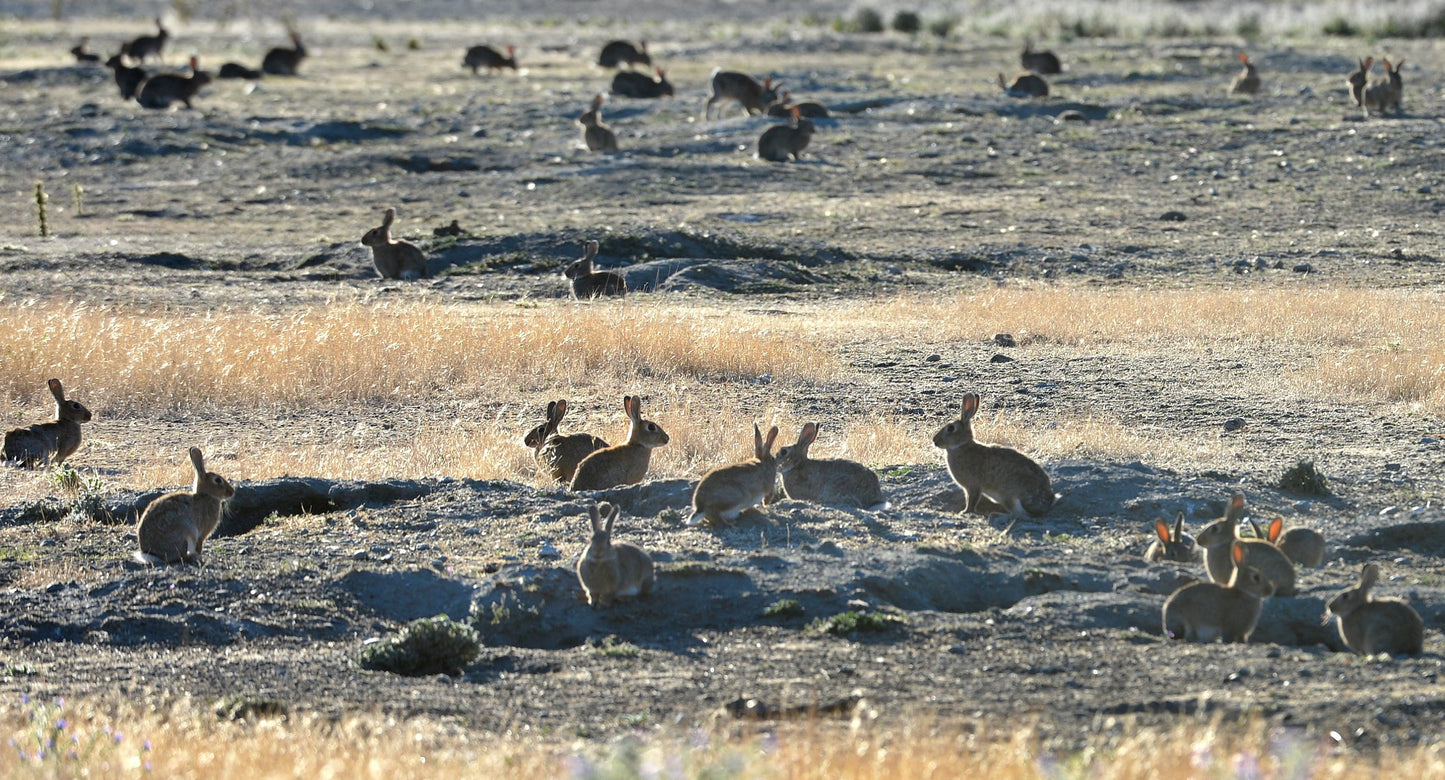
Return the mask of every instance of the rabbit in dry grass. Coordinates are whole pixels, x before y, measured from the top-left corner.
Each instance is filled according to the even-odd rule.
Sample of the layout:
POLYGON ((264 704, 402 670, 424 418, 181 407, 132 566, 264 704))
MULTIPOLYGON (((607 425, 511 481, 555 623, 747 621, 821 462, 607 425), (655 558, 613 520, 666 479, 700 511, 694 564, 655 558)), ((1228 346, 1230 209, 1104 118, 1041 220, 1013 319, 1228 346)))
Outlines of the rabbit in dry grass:
POLYGON ((1039 74, 1048 75, 1061 74, 1062 70, 1059 58, 1051 51, 1033 51, 1031 41, 1026 40, 1024 48, 1020 55, 1021 66, 1024 70, 1039 74))
POLYGON ((1242 70, 1236 75, 1231 84, 1230 92, 1236 94, 1256 94, 1260 88, 1261 82, 1256 67, 1250 62, 1246 53, 1239 52, 1238 57, 1243 66, 1242 70))
POLYGON ((1341 638, 1349 648, 1361 654, 1419 655, 1423 650, 1423 622, 1419 614, 1405 601, 1393 598, 1376 598, 1370 593, 1379 580, 1379 567, 1374 563, 1368 563, 1363 567, 1358 585, 1341 592, 1330 600, 1323 620, 1327 624, 1333 614, 1339 616, 1339 630, 1341 638))
POLYGON ((125 101, 136 97, 147 77, 146 72, 141 68, 128 66, 124 62, 121 54, 116 54, 106 61, 105 66, 113 71, 113 75, 121 96, 125 101))
POLYGON ((1231 546, 1231 554, 1236 564, 1233 575, 1226 586, 1216 583, 1196 582, 1181 587, 1168 598, 1163 607, 1163 630, 1166 637, 1209 643, 1221 638, 1224 642, 1246 642, 1256 625, 1264 599, 1274 594, 1273 585, 1263 574, 1245 564, 1243 545, 1236 543, 1231 546))
POLYGON ((614 152, 618 151, 617 137, 612 129, 600 120, 600 109, 605 97, 599 93, 594 99, 590 109, 578 116, 577 121, 584 129, 584 141, 588 149, 592 151, 601 151, 614 152))
POLYGON ((674 95, 674 87, 666 78, 664 71, 660 67, 655 69, 656 79, 646 74, 633 71, 619 71, 612 80, 610 90, 611 94, 638 99, 657 99, 663 97, 670 97, 674 95))
POLYGON ((505 56, 490 46, 486 45, 471 46, 467 51, 464 58, 463 65, 470 68, 475 76, 478 72, 480 67, 485 67, 490 71, 497 71, 506 68, 517 71, 517 65, 514 46, 507 47, 505 56))
POLYGON ((78 63, 82 63, 89 64, 93 63, 98 64, 101 60, 100 55, 88 51, 87 47, 89 36, 80 39, 77 45, 69 51, 75 58, 78 63))
POLYGON ((766 112, 768 116, 782 118, 791 117, 795 109, 801 117, 810 119, 829 118, 830 115, 825 105, 815 101, 804 101, 795 103, 791 102, 791 93, 785 90, 775 102, 769 105, 766 112))
POLYGON ((1270 580, 1273 585, 1275 595, 1288 596, 1296 593, 1294 563, 1267 539, 1239 539, 1238 524, 1243 513, 1245 501, 1242 494, 1234 493, 1227 505, 1225 516, 1202 529, 1196 541, 1205 548, 1206 567, 1210 580, 1216 583, 1229 582, 1235 563, 1231 546, 1238 541, 1242 547, 1246 562, 1270 580))
POLYGON ((577 563, 577 574, 590 606, 606 609, 617 597, 648 596, 655 583, 654 563, 642 548, 626 543, 612 543, 611 535, 620 510, 614 505, 604 502, 599 505, 588 508, 593 536, 577 563))
POLYGON ((575 474, 578 464, 590 454, 608 446, 607 442, 596 436, 584 433, 561 435, 558 430, 568 408, 566 399, 548 402, 546 422, 530 430, 524 439, 526 445, 534 450, 534 459, 539 468, 560 484, 570 484, 575 474))
POLYGON ((129 42, 122 44, 121 53, 138 62, 143 62, 152 56, 163 60, 163 49, 170 36, 169 32, 164 28, 161 20, 158 16, 155 20, 158 30, 157 35, 146 35, 140 36, 129 42))
POLYGON ((756 156, 760 159, 776 162, 785 162, 798 159, 800 154, 808 145, 815 131, 812 121, 801 117, 799 110, 795 107, 792 111, 789 124, 776 126, 767 129, 759 137, 756 156))
POLYGON ((599 243, 595 241, 587 241, 584 245, 584 255, 564 268, 564 276, 570 280, 573 299, 583 300, 609 296, 625 296, 628 291, 626 280, 621 274, 611 271, 595 271, 593 263, 599 249, 599 243))
POLYGON ((1298 527, 1283 531, 1284 522, 1282 517, 1275 517, 1265 530, 1251 521, 1256 538, 1265 539, 1278 548, 1291 562, 1309 568, 1317 568, 1323 564, 1326 548, 1325 538, 1318 532, 1308 528, 1298 527))
POLYGON ((619 68, 623 64, 633 67, 640 65, 644 67, 652 67, 652 62, 644 40, 638 46, 624 40, 613 40, 604 45, 597 61, 598 66, 608 68, 619 68))
POLYGON ((301 41, 298 33, 291 31, 289 37, 292 43, 292 48, 280 47, 271 48, 264 56, 261 69, 264 73, 272 75, 293 76, 297 75, 300 64, 309 55, 301 41))
POLYGON ((986 497, 1015 517, 1025 513, 1038 516, 1048 512, 1056 499, 1049 476, 1039 464, 1016 450, 1007 447, 985 445, 975 441, 970 422, 978 411, 980 400, 978 394, 968 393, 962 400, 960 417, 941 428, 933 437, 934 446, 946 450, 946 459, 950 475, 967 494, 966 512, 977 512, 982 499, 986 497))
POLYGON ((1007 82, 1003 74, 998 73, 998 84, 1008 96, 1019 98, 1035 98, 1049 96, 1049 86, 1043 78, 1032 73, 1019 74, 1011 84, 1007 82))
POLYGON ((725 101, 734 101, 740 104, 749 115, 763 113, 767 106, 775 102, 781 82, 775 84, 769 76, 760 83, 750 75, 740 72, 715 69, 711 77, 711 94, 705 105, 704 119, 709 119, 715 104, 725 101))
POLYGON ((1191 563, 1198 559, 1198 546, 1194 537, 1184 531, 1185 513, 1181 510, 1177 515, 1172 530, 1164 518, 1159 518, 1154 521, 1153 530, 1157 538, 1149 546, 1144 555, 1145 560, 1151 562, 1168 561, 1184 563, 1191 563))
POLYGON ((387 208, 381 225, 366 232, 361 239, 362 244, 372 249, 374 265, 381 277, 389 279, 409 279, 423 278, 429 275, 425 254, 419 246, 403 239, 393 239, 390 230, 395 218, 395 209, 387 208))
POLYGON ((13 461, 26 468, 53 465, 59 466, 80 447, 82 439, 81 424, 91 421, 93 415, 85 406, 76 401, 66 398, 61 381, 52 377, 47 384, 56 404, 56 420, 10 430, 5 435, 3 443, 4 460, 13 461))
POLYGON ((780 429, 773 425, 765 439, 756 423, 754 429, 754 457, 746 461, 713 469, 700 480, 693 497, 694 512, 687 524, 696 526, 704 520, 713 525, 729 523, 737 519, 740 514, 754 506, 761 505, 772 493, 777 483, 777 462, 771 450, 780 429))
POLYGON ((202 87, 212 82, 210 74, 199 69, 198 58, 190 57, 191 74, 187 76, 171 73, 157 75, 147 79, 141 88, 138 98, 139 103, 144 107, 152 109, 166 109, 179 100, 187 109, 193 108, 191 101, 202 87))
POLYGON ((1364 106, 1367 115, 1371 108, 1384 116, 1392 107, 1397 115, 1402 112, 1403 81, 1398 72, 1404 60, 1393 66, 1386 58, 1383 62, 1386 72, 1386 79, 1372 82, 1364 91, 1364 106))
POLYGON ((779 448, 776 458, 778 471, 781 475, 784 493, 790 499, 808 501, 822 504, 859 507, 875 511, 887 509, 889 505, 883 494, 877 473, 862 464, 844 459, 810 459, 807 451, 816 440, 820 429, 820 423, 810 422, 803 425, 796 444, 779 448))
POLYGON ((134 556, 135 560, 147 564, 184 562, 199 563, 204 542, 215 531, 220 521, 224 502, 235 496, 235 488, 224 477, 206 470, 201 449, 192 446, 188 452, 196 474, 191 492, 177 491, 157 498, 148 505, 140 519, 137 531, 140 549, 134 556))
POLYGON ((668 434, 654 422, 641 418, 641 398, 634 396, 624 396, 623 406, 630 420, 629 433, 626 443, 605 448, 594 452, 579 463, 570 486, 572 490, 601 490, 641 482, 646 475, 652 450, 669 442, 668 434))

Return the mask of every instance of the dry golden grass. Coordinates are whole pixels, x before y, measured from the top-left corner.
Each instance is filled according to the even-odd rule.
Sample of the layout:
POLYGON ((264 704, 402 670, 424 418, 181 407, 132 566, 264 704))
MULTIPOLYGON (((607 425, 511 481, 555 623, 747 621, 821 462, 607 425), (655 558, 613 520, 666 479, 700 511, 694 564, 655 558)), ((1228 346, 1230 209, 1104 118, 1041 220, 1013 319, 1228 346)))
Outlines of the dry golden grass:
POLYGON ((899 729, 866 722, 850 728, 828 723, 781 724, 770 733, 735 735, 639 730, 631 737, 605 743, 473 734, 449 723, 420 719, 400 721, 354 717, 336 723, 312 716, 233 722, 179 705, 164 710, 38 700, 9 702, 0 708, 0 726, 14 747, 0 753, 0 775, 7 777, 153 777, 210 779, 308 777, 385 778, 397 777, 618 778, 642 777, 837 780, 987 777, 999 780, 1068 777, 1169 779, 1208 776, 1351 778, 1445 778, 1445 748, 1437 746, 1365 757, 1264 725, 1185 721, 1168 730, 1123 725, 1095 734, 1091 748, 1066 754, 1043 749, 1037 730, 1026 726, 980 733, 918 717, 899 729))

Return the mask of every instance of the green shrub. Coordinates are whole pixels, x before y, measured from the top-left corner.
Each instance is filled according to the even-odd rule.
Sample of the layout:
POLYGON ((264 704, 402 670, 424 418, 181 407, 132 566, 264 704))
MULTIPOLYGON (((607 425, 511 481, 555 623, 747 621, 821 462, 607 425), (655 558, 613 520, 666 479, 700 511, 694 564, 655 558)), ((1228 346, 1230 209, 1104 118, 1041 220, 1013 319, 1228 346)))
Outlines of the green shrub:
POLYGON ((1329 496, 1331 492, 1326 478, 1316 470, 1313 460, 1300 460, 1297 464, 1286 471, 1282 476, 1278 484, 1280 489, 1302 495, 1329 496))
POLYGON ((480 653, 480 641, 477 633, 470 625, 454 621, 444 615, 412 621, 395 635, 363 647, 358 661, 363 668, 390 672, 406 676, 421 676, 439 674, 458 674, 480 653))
POLYGON ((858 33, 881 33, 885 30, 883 19, 879 12, 871 8, 864 7, 857 10, 851 18, 846 20, 839 20, 834 24, 835 29, 841 32, 858 33))
POLYGON ((837 636, 846 636, 858 632, 882 633, 904 622, 900 617, 880 612, 870 612, 848 611, 814 621, 808 628, 837 636))
POLYGON ((953 31, 960 21, 958 17, 954 16, 944 16, 930 21, 927 26, 930 33, 939 38, 947 38, 953 31))
POLYGON ((915 11, 901 11, 896 12, 891 22, 891 26, 894 31, 911 35, 917 34, 922 28, 922 22, 920 16, 915 11))
POLYGON ((769 604, 762 613, 764 617, 800 617, 805 614, 804 608, 798 600, 794 599, 782 599, 769 604))
POLYGON ((1343 37, 1353 37, 1360 34, 1360 29, 1347 18, 1343 16, 1337 16, 1323 26, 1322 31, 1325 35, 1343 37))

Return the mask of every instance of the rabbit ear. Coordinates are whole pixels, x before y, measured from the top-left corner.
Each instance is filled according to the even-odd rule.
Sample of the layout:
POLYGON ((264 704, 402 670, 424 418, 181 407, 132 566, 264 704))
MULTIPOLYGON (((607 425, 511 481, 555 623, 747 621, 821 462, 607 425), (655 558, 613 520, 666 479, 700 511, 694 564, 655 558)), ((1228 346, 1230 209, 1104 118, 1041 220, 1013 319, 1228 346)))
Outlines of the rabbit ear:
POLYGON ((1401 59, 1395 63, 1392 73, 1397 73, 1404 64, 1405 60, 1401 59))
POLYGON ((1245 499, 1242 493, 1234 493, 1231 497, 1226 508, 1225 517, 1236 524, 1244 512, 1245 499))
POLYGON ((1359 589, 1367 591, 1373 587, 1378 581, 1379 575, 1379 568, 1377 564, 1373 563, 1367 563, 1363 568, 1360 576, 1359 589))
MULTIPOLYGON (((660 67, 656 67, 655 71, 660 81, 665 79, 664 71, 660 67)), ((645 43, 644 45, 644 54, 645 52, 645 43)))
POLYGON ((600 108, 604 101, 604 95, 600 93, 594 97, 592 103, 592 107, 595 111, 600 108))
POLYGON ((567 411, 567 401, 564 399, 559 399, 555 402, 556 418, 559 422, 565 415, 567 411))
POLYGON ((199 71, 198 57, 193 55, 189 60, 190 67, 193 73, 199 71))
POLYGON ((1360 62, 1360 66, 1362 70, 1368 71, 1372 66, 1374 61, 1372 57, 1368 57, 1361 61, 1360 62))
POLYGON ((1238 55, 1239 60, 1246 65, 1249 64, 1248 55, 1244 52, 1240 52, 1238 55))
POLYGON ((47 381, 48 388, 57 402, 63 402, 65 399, 62 383, 57 378, 53 378, 47 381))
POLYGON ((1245 549, 1243 543, 1236 541, 1232 543, 1231 554, 1232 559, 1237 566, 1243 564, 1244 560, 1244 555, 1245 549))
POLYGON ((1258 524, 1251 518, 1248 522, 1251 527, 1254 537, 1260 539, 1265 539, 1267 535, 1264 530, 1260 528, 1258 524))
POLYGON ((1270 523, 1268 527, 1268 540, 1273 543, 1278 541, 1282 533, 1283 525, 1283 521, 1282 517, 1275 517, 1270 523))
POLYGON ((620 513, 620 509, 615 505, 604 502, 601 508, 601 513, 605 518, 605 525, 603 530, 608 536, 612 533, 615 521, 620 513))
POLYGON ((759 427, 755 422, 754 427, 754 452, 757 457, 762 457, 764 453, 763 446, 763 438, 759 427))
POLYGON ((189 456, 194 468, 198 475, 204 475, 206 472, 202 451, 197 447, 191 447, 189 450, 189 456))
POLYGON ((593 240, 589 240, 584 245, 584 255, 583 259, 586 261, 590 261, 594 259, 600 247, 599 242, 593 240))
POLYGON ((771 452, 780 428, 776 426, 772 426, 762 444, 762 450, 759 457, 764 456, 771 452))
POLYGON ((970 393, 964 396, 961 406, 961 419, 966 421, 971 419, 975 415, 978 410, 980 400, 978 395, 974 393, 970 393))
POLYGON ((1182 539, 1183 531, 1183 527, 1185 520, 1185 514, 1183 511, 1179 511, 1176 516, 1173 532, 1173 536, 1175 541, 1182 539))
POLYGON ((815 442, 819 431, 820 424, 815 422, 805 423, 799 439, 799 444, 810 445, 815 442))
POLYGON ((387 208, 384 213, 382 225, 383 228, 389 228, 394 222, 396 212, 394 208, 387 208))
POLYGON ((602 530, 602 522, 598 505, 593 505, 588 508, 589 517, 592 530, 595 532, 602 530))
POLYGON ((624 396, 624 408, 630 419, 641 422, 641 406, 640 397, 630 396, 624 396))
POLYGON ((1387 58, 1383 60, 1383 64, 1387 72, 1391 70, 1392 67, 1390 62, 1387 58))
POLYGON ((1161 518, 1155 520, 1154 525, 1154 530, 1160 542, 1167 544, 1171 542, 1172 540, 1169 528, 1165 520, 1161 518))

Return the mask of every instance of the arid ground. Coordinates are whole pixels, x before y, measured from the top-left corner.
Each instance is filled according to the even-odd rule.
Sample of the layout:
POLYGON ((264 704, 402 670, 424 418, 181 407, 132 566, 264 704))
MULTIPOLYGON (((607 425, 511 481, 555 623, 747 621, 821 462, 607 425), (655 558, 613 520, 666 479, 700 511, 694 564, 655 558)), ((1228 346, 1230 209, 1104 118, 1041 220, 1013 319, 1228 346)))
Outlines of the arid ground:
MULTIPOLYGON (((638 730, 714 725, 739 696, 787 706, 865 697, 847 716, 895 722, 918 717, 990 729, 1034 722, 1048 744, 1077 748, 1138 724, 1257 717, 1305 742, 1365 750, 1440 741, 1445 573, 1445 280, 1440 213, 1445 204, 1441 46, 1436 42, 1272 30, 1245 44, 1232 27, 1088 38, 1035 33, 1067 63, 1045 100, 1006 98, 995 75, 1016 72, 1021 33, 838 33, 842 5, 579 3, 546 1, 487 13, 425 2, 398 18, 301 4, 296 24, 312 53, 298 77, 211 83, 188 110, 152 111, 121 101, 104 67, 72 64, 66 51, 83 34, 100 53, 151 29, 146 8, 115 18, 0 21, 0 409, 6 429, 47 418, 52 375, 95 412, 69 484, 52 472, 0 469, 0 693, 174 703, 275 702, 291 713, 431 718, 469 733, 604 738, 638 730), (1195 531, 1240 490, 1253 516, 1319 529, 1330 542, 1325 566, 1301 572, 1299 595, 1271 600, 1247 645, 1183 645, 1160 635, 1164 597, 1203 567, 1142 562, 1148 522, 1183 510, 1195 531), (782 500, 725 528, 683 528, 693 485, 707 469, 747 455, 752 422, 780 424, 787 442, 808 419, 824 423, 815 456, 848 455, 879 471, 892 508, 874 513, 782 500), (544 483, 520 440, 551 398, 570 400, 566 429, 622 437, 625 392, 672 434, 644 485, 580 496, 544 483), (983 395, 978 434, 1037 457, 1062 497, 1048 515, 1017 521, 968 515, 930 438, 970 390, 983 395), (201 566, 131 566, 136 511, 159 492, 185 487, 191 445, 240 489, 201 566), (772 165, 752 156, 768 117, 699 118, 714 67, 767 75, 832 110, 798 163, 772 165), (1369 560, 1386 570, 1381 593, 1409 599, 1427 623, 1425 653, 1413 659, 1364 658, 1345 652, 1323 606, 1369 560), (570 571, 586 540, 585 508, 602 497, 623 507, 617 536, 652 551, 661 572, 652 597, 593 612, 570 571), (439 612, 475 623, 487 646, 461 675, 409 678, 358 668, 362 645, 439 612), (575 118, 611 78, 591 62, 612 37, 645 38, 677 96, 603 104, 621 153, 587 152, 575 118), (1365 118, 1346 95, 1343 76, 1364 55, 1406 59, 1403 113, 1365 118), (434 276, 417 282, 380 281, 359 238, 394 206, 399 234, 427 248, 434 276), (601 242, 600 264, 625 272, 634 290, 624 301, 571 302, 560 270, 590 238, 601 242), (517 46, 520 70, 474 75, 459 64, 466 46, 517 46), (813 623, 850 610, 896 617, 879 633, 828 634, 813 623), (1258 96, 1227 94, 1242 45, 1262 70, 1258 96), (1329 481, 1323 495, 1281 485, 1284 473, 1307 460, 1329 481), (35 185, 45 192, 47 238, 39 237, 35 185), (788 599, 800 613, 763 614, 788 599), (432 235, 456 219, 463 236, 432 235)), ((167 64, 248 62, 285 38, 281 22, 244 15, 172 21, 167 64)))

